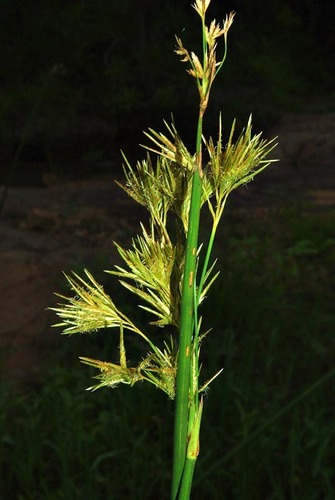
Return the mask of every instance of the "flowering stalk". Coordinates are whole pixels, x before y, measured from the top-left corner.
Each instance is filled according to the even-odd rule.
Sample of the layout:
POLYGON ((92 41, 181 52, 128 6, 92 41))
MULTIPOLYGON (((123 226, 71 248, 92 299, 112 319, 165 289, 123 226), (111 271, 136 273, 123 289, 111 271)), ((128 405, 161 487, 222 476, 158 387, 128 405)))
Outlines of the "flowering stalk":
POLYGON ((199 439, 203 405, 202 393, 222 370, 202 385, 199 384, 200 372, 199 358, 201 346, 206 333, 202 333, 201 322, 198 310, 212 284, 220 273, 213 273, 215 262, 211 263, 211 255, 217 229, 229 194, 236 188, 250 181, 273 161, 266 158, 275 145, 274 142, 261 139, 261 134, 252 136, 251 117, 238 139, 234 142, 235 123, 233 123, 227 143, 223 143, 221 117, 217 141, 203 137, 203 122, 213 82, 225 61, 227 50, 227 35, 235 14, 229 14, 221 25, 214 20, 207 27, 205 15, 211 0, 196 0, 193 6, 202 23, 202 58, 184 48, 181 38, 176 37, 177 45, 176 52, 189 66, 188 73, 195 78, 199 94, 199 110, 194 154, 190 153, 178 133, 174 123, 166 125, 168 135, 150 129, 145 134, 152 146, 145 146, 148 152, 147 157, 133 168, 126 159, 124 167, 126 183, 120 186, 138 203, 146 207, 149 214, 148 228, 140 223, 141 233, 134 238, 130 250, 115 244, 123 264, 107 272, 119 278, 120 284, 139 299, 141 308, 155 319, 150 323, 160 328, 168 325, 173 331, 163 346, 156 333, 155 340, 122 311, 86 269, 84 279, 76 274, 66 277, 74 297, 59 296, 66 302, 53 309, 62 320, 56 326, 62 326, 65 334, 90 333, 102 328, 117 329, 119 337, 119 360, 115 362, 97 360, 85 357, 80 358, 83 363, 98 369, 97 383, 88 389, 95 390, 102 387, 114 388, 121 384, 133 385, 140 381, 149 382, 175 400, 174 446, 171 496, 172 500, 189 500, 196 460, 199 453, 199 439), (200 213, 205 206, 213 219, 202 268, 199 261, 201 246, 198 242, 200 213), (138 335, 149 350, 136 366, 129 366, 127 360, 127 339, 129 335, 138 335), (223 56, 217 61, 217 42, 222 36, 224 41, 223 56), (177 229, 174 235, 169 233, 168 218, 174 217, 177 229), (205 164, 203 160, 203 148, 206 148, 209 161, 205 164), (155 166, 149 154, 153 152, 157 155, 155 166))
POLYGON ((196 279, 198 236, 201 207, 203 170, 202 159, 202 145, 203 119, 208 103, 210 90, 215 77, 222 66, 226 55, 226 50, 223 58, 220 62, 216 62, 216 39, 224 34, 226 41, 226 36, 233 19, 233 14, 227 17, 222 29, 214 20, 208 29, 206 25, 205 19, 209 1, 197 0, 193 6, 201 18, 202 26, 202 64, 194 52, 189 53, 184 47, 181 40, 177 38, 178 47, 176 53, 182 56, 182 61, 190 63, 191 67, 188 72, 196 78, 200 99, 196 143, 196 149, 188 227, 181 304, 181 318, 179 340, 179 349, 177 369, 173 465, 171 498, 189 498, 195 462, 199 451, 199 435, 202 411, 202 401, 199 407, 197 382, 190 392, 190 383, 191 375, 195 372, 194 380, 198 380, 199 369, 198 356, 198 324, 195 320, 199 299, 196 290, 196 279))

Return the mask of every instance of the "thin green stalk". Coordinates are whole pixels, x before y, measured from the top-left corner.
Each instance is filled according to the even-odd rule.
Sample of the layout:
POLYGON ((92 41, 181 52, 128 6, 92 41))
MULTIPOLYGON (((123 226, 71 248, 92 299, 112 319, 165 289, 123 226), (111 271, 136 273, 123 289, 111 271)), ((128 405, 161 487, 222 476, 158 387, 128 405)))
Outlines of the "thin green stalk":
POLYGON ((186 456, 185 463, 180 484, 178 499, 182 500, 189 500, 191 492, 194 472, 196 463, 200 448, 199 439, 203 405, 203 399, 202 397, 199 405, 199 390, 198 386, 199 376, 199 342, 200 324, 197 312, 198 305, 197 300, 196 285, 194 282, 194 291, 193 295, 194 303, 194 320, 193 327, 194 333, 192 341, 192 349, 190 371, 190 386, 189 390, 190 398, 188 418, 188 435, 186 456))
MULTIPOLYGON (((203 406, 203 399, 202 397, 199 406, 198 400, 198 390, 195 394, 195 400, 192 405, 197 408, 193 408, 192 424, 189 430, 189 437, 187 449, 187 454, 181 484, 180 486, 179 499, 184 500, 189 500, 192 486, 194 472, 197 458, 199 454, 200 445, 199 442, 200 427, 201 423, 203 406)), ((196 353, 196 360, 198 364, 198 356, 196 353)))
MULTIPOLYGON (((190 377, 197 371, 195 375, 198 379, 198 356, 199 352, 197 337, 198 332, 197 309, 199 302, 199 296, 196 290, 196 280, 198 237, 201 206, 202 188, 202 141, 203 119, 208 103, 211 86, 217 73, 218 65, 220 69, 224 61, 217 63, 215 58, 216 38, 224 33, 225 37, 233 16, 227 19, 222 30, 214 24, 207 30, 205 22, 205 16, 209 1, 205 2, 198 0, 193 6, 200 16, 202 24, 202 65, 194 53, 189 53, 183 46, 181 40, 177 38, 178 48, 176 52, 182 56, 184 61, 190 62, 192 69, 188 72, 196 78, 200 97, 196 144, 196 162, 193 173, 191 199, 189 214, 181 302, 181 315, 179 339, 179 351, 177 363, 174 443, 171 499, 188 500, 190 495, 193 472, 197 455, 194 450, 189 454, 187 450, 188 440, 194 439, 194 426, 197 426, 197 445, 199 440, 201 413, 198 400, 198 389, 192 382, 192 391, 190 391, 190 377)), ((215 233, 214 230, 205 265, 207 268, 215 233)), ((201 288, 203 287, 205 276, 203 273, 201 280, 201 288)))
POLYGON ((181 483, 179 493, 179 498, 182 499, 187 499, 190 497, 190 493, 192 486, 193 479, 196 460, 197 459, 192 459, 186 458, 185 465, 183 473, 183 477, 181 483))
POLYGON ((200 114, 198 122, 197 139, 196 145, 197 151, 197 164, 193 174, 192 185, 192 191, 189 218, 189 223, 186 246, 184 272, 182 290, 179 348, 176 383, 176 392, 175 415, 174 438, 173 466, 172 477, 172 500, 177 498, 179 488, 185 464, 188 435, 189 405, 190 373, 192 349, 192 338, 194 322, 194 285, 196 273, 196 263, 201 202, 202 187, 201 174, 201 147, 202 125, 202 115, 200 114))
POLYGON ((203 264, 202 271, 198 286, 197 297, 197 304, 199 305, 201 295, 206 277, 207 272, 212 251, 217 230, 225 205, 227 198, 228 194, 221 203, 219 212, 215 215, 210 236, 208 241, 205 259, 203 264))

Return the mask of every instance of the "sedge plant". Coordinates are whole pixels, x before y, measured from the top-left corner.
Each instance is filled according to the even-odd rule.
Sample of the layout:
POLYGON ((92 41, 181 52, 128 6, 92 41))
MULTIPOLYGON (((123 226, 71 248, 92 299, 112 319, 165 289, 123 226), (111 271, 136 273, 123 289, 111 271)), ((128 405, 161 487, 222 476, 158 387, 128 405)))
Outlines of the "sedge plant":
POLYGON ((166 133, 150 129, 145 134, 150 143, 146 148, 146 158, 132 167, 125 156, 124 170, 126 183, 120 185, 135 201, 146 208, 149 216, 147 225, 140 223, 140 234, 134 237, 131 248, 126 249, 116 242, 116 247, 123 263, 106 272, 118 277, 120 284, 140 299, 140 307, 153 317, 152 323, 159 333, 153 334, 143 330, 126 314, 121 310, 87 269, 84 278, 75 273, 65 276, 74 296, 59 296, 65 301, 54 309, 62 321, 55 326, 63 327, 63 334, 88 333, 107 328, 117 329, 119 337, 119 359, 117 363, 81 357, 82 362, 97 369, 96 383, 88 389, 95 390, 102 387, 116 388, 120 383, 132 385, 140 381, 149 382, 175 400, 175 415, 171 499, 185 500, 190 497, 194 470, 199 451, 199 438, 205 390, 221 370, 206 381, 200 382, 200 350, 208 332, 202 328, 200 308, 212 284, 219 275, 211 258, 216 233, 228 197, 233 190, 251 180, 274 160, 268 157, 275 145, 275 140, 265 141, 260 134, 253 135, 251 117, 240 135, 235 139, 235 121, 225 142, 220 116, 217 139, 206 138, 203 132, 203 123, 213 82, 224 64, 227 53, 227 38, 235 13, 229 13, 221 25, 214 20, 207 24, 205 15, 211 0, 196 0, 193 6, 201 22, 202 52, 199 56, 185 48, 181 39, 176 37, 176 52, 188 66, 187 72, 194 78, 199 94, 198 118, 194 152, 189 151, 178 132, 174 122, 165 124, 166 133), (147 347, 147 354, 134 366, 129 366, 126 346, 129 335, 139 336, 147 347), (198 243, 200 216, 205 209, 210 213, 211 226, 206 244, 198 243), (160 331, 167 332, 162 341, 160 331))

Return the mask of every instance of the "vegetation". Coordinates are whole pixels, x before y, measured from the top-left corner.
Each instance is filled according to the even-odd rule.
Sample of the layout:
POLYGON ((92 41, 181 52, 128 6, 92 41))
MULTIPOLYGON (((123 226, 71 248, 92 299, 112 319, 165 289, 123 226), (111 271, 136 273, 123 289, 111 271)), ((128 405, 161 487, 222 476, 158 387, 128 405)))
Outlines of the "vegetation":
POLYGON ((167 136, 150 128, 145 134, 150 141, 146 160, 138 161, 134 169, 126 158, 124 167, 126 182, 122 187, 135 201, 146 208, 149 214, 147 227, 140 222, 141 233, 133 238, 131 248, 127 249, 115 243, 123 264, 105 272, 119 277, 119 283, 140 300, 139 306, 155 320, 147 323, 157 328, 151 336, 146 328, 139 327, 129 314, 125 312, 86 269, 84 279, 75 273, 66 277, 73 296, 59 295, 63 301, 54 309, 61 321, 54 326, 62 327, 64 334, 92 333, 105 328, 118 329, 119 343, 119 361, 80 357, 82 362, 99 370, 95 378, 99 381, 89 388, 94 390, 104 387, 114 388, 121 384, 133 385, 145 381, 164 391, 170 399, 175 399, 175 416, 171 500, 189 500, 195 467, 199 451, 199 439, 203 408, 203 395, 209 385, 222 371, 214 372, 207 381, 200 377, 201 366, 200 353, 203 341, 210 331, 204 330, 200 308, 209 290, 219 274, 212 259, 213 247, 217 231, 228 197, 234 189, 248 182, 275 160, 267 158, 275 146, 274 140, 268 141, 253 133, 251 116, 237 139, 234 120, 227 138, 223 136, 222 121, 220 116, 217 140, 205 135, 204 120, 210 99, 212 86, 226 59, 228 32, 233 22, 234 12, 228 13, 221 24, 214 20, 208 22, 206 16, 210 0, 197 0, 192 6, 199 18, 202 43, 199 55, 185 47, 182 39, 176 36, 176 53, 187 66, 187 72, 195 81, 198 92, 198 115, 194 141, 195 149, 189 150, 176 128, 174 121, 169 125, 165 121, 167 136), (140 337, 148 349, 136 363, 129 363, 127 353, 129 338, 134 335, 140 337), (205 211, 209 216, 208 233, 203 244, 198 241, 200 217, 205 211), (154 160, 148 152, 156 154, 154 160))
MULTIPOLYGON (((89 407, 84 396, 75 401, 78 412, 70 412, 74 402, 67 391, 57 384, 65 377, 61 369, 49 371, 50 383, 45 384, 30 408, 27 396, 11 397, 4 386, 2 396, 7 408, 1 416, 4 426, 3 442, 9 453, 4 456, 4 495, 8 483, 21 499, 28 495, 75 498, 92 490, 92 495, 112 496, 120 486, 119 496, 153 498, 167 489, 168 472, 161 459, 169 448, 168 437, 172 432, 170 417, 174 415, 174 445, 172 465, 172 499, 186 500, 190 497, 194 468, 199 452, 199 438, 204 396, 214 425, 203 430, 206 440, 211 440, 218 451, 224 441, 231 448, 222 456, 213 454, 211 448, 205 449, 198 470, 196 495, 216 497, 218 491, 240 498, 264 496, 274 498, 304 498, 307 477, 313 479, 308 495, 333 495, 330 441, 334 428, 320 402, 320 393, 324 398, 335 372, 328 360, 332 339, 327 328, 332 325, 331 302, 320 301, 318 313, 322 310, 322 342, 312 338, 310 330, 302 332, 296 313, 302 313, 300 286, 304 292, 311 287, 311 279, 299 273, 298 259, 323 255, 325 263, 331 256, 334 240, 315 231, 314 237, 302 238, 280 251, 283 242, 289 241, 290 235, 279 241, 264 234, 258 249, 254 235, 245 240, 232 275, 227 266, 225 286, 218 286, 212 262, 213 245, 228 196, 234 189, 248 182, 273 161, 267 158, 274 142, 261 139, 261 134, 252 135, 251 117, 236 140, 234 121, 227 139, 223 142, 221 118, 217 141, 203 136, 203 122, 213 82, 225 61, 227 34, 235 14, 228 15, 221 26, 215 22, 205 25, 205 16, 210 0, 197 0, 193 6, 202 22, 202 57, 188 51, 178 36, 176 51, 189 66, 199 93, 199 106, 194 154, 190 153, 186 142, 182 141, 173 121, 167 126, 168 136, 150 129, 146 135, 154 144, 148 150, 158 154, 155 168, 150 155, 134 168, 125 159, 126 192, 149 211, 149 229, 141 224, 141 235, 134 238, 131 251, 116 244, 125 267, 117 266, 110 274, 119 276, 121 285, 140 299, 142 309, 155 317, 148 330, 132 319, 133 308, 128 302, 121 311, 112 298, 87 270, 84 279, 75 273, 66 278, 76 297, 60 296, 66 301, 55 309, 66 334, 95 332, 108 327, 118 329, 118 361, 103 361, 82 355, 81 362, 100 370, 92 390, 147 381, 177 400, 173 411, 169 405, 155 446, 148 446, 142 456, 137 452, 123 472, 122 450, 127 442, 118 431, 118 424, 124 429, 136 428, 140 413, 132 414, 133 399, 126 402, 121 411, 108 418, 108 428, 114 423, 110 448, 104 452, 91 438, 97 435, 104 447, 104 422, 99 426, 100 414, 96 416, 97 430, 86 430, 90 417, 83 419, 79 439, 73 440, 74 454, 69 453, 70 434, 64 441, 64 418, 73 425, 89 407), (26 447, 33 450, 18 481, 17 471, 25 456, 14 431, 7 432, 13 419, 18 425, 23 414, 24 437, 29 441, 43 414, 43 405, 60 418, 48 421, 35 449, 32 443, 26 447), (209 342, 200 364, 200 348, 209 331, 203 329, 217 314, 221 341, 209 342), (223 385, 220 403, 208 394, 209 386, 223 370, 217 371, 219 365, 230 371, 223 385), (150 471, 154 458, 160 466, 156 479, 148 483, 144 472, 139 482, 129 483, 130 470, 136 478, 144 466, 150 471), (302 364, 320 354, 323 361, 312 377, 301 375, 302 364), (73 467, 84 458, 90 462, 86 474, 94 478, 83 491, 82 470, 73 475, 73 467), (216 287, 215 299, 207 312, 201 306, 211 286, 216 287), (42 459, 47 465, 43 481, 36 477, 36 465, 42 459), (254 267, 254 247, 269 267, 254 267), (203 235, 207 244, 198 246, 199 220, 207 229, 203 235), (308 474, 301 467, 300 456, 306 461, 306 450, 311 450, 308 474), (109 468, 115 462, 118 473, 117 483, 112 482, 109 468), (217 39, 224 39, 224 53, 217 60, 217 39), (249 259, 253 263, 249 280, 243 281, 249 259), (162 443, 166 446, 157 460, 153 450, 162 443), (303 336, 305 342, 303 359, 297 347, 303 336), (153 328, 169 327, 159 339, 153 328), (268 263, 263 254, 268 245, 272 253, 268 263), (242 288, 234 297, 236 275, 242 288), (144 353, 138 340, 144 340, 150 350, 144 353), (240 372, 234 372, 240 358, 244 361, 240 372), (45 456, 54 454, 56 469, 45 456), (275 472, 268 464, 276 457, 275 472), (208 208, 208 214, 200 217, 203 206, 208 208), (284 432, 289 418, 290 435, 284 432), (91 462, 87 453, 98 453, 91 462), (267 336, 258 325, 265 323, 267 336), (27 406, 30 410, 31 419, 24 413, 27 406), (286 357, 279 362, 277 351, 286 357), (101 492, 97 493, 96 481, 101 485, 101 492), (39 492, 31 486, 39 482, 39 492), (292 315, 292 302, 298 303, 292 315), (270 436, 275 427, 278 437, 270 436), (286 471, 288 455, 290 471, 286 471), (128 332, 136 335, 131 341, 128 332), (59 432, 61 441, 54 441, 59 432), (140 462, 139 469, 132 468, 140 462)), ((152 443, 158 429, 142 426, 142 432, 132 436, 131 445, 152 443)), ((150 395, 145 403, 145 412, 156 416, 162 402, 150 395)), ((74 388, 81 378, 70 373, 70 382, 74 388)), ((330 283, 325 279, 319 286, 322 294, 330 283)), ((48 75, 61 72, 62 68, 56 64, 48 75)), ((107 417, 106 409, 97 400, 97 407, 107 417)), ((286 213, 278 211, 277 218, 287 217, 286 213)), ((321 326, 319 314, 314 325, 321 326)), ((236 241, 233 230, 229 242, 236 241)), ((309 314, 309 329, 314 322, 309 314)))
MULTIPOLYGON (((266 498, 282 500, 289 498, 303 499, 334 498, 334 439, 335 427, 332 411, 334 372, 334 284, 330 269, 335 256, 333 232, 335 213, 307 213, 298 207, 259 211, 255 209, 230 212, 228 207, 225 227, 219 235, 221 243, 216 252, 224 256, 223 279, 206 301, 206 324, 215 328, 204 354, 203 370, 205 379, 219 367, 224 367, 223 373, 206 394, 201 439, 201 453, 198 461, 193 498, 233 498, 237 500, 266 498), (312 386, 312 391, 292 405, 298 396, 312 386), (313 387, 321 379, 320 385, 313 387)), ((145 384, 114 391, 104 389, 93 394, 83 391, 87 386, 87 370, 73 367, 73 359, 84 352, 106 357, 115 346, 112 336, 104 334, 100 337, 74 337, 60 343, 60 349, 46 354, 49 370, 41 375, 42 385, 21 395, 2 384, 1 389, 1 414, 0 497, 33 500, 89 497, 142 499, 169 498, 171 435, 173 424, 173 406, 160 391, 154 392, 145 384)), ((130 356, 136 358, 141 347, 134 341, 130 356)))

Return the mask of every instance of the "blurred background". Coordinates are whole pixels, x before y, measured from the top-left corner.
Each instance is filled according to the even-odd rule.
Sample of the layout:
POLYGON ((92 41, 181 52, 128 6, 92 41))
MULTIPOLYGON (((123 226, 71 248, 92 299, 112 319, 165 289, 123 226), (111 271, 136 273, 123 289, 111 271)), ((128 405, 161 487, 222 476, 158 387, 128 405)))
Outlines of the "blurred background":
MULTIPOLYGON (((112 332, 66 338, 50 326, 57 321, 54 312, 45 309, 61 300, 52 293, 69 294, 61 271, 81 273, 85 266, 136 322, 147 326, 148 317, 104 269, 111 269, 118 261, 114 240, 128 248, 146 215, 112 180, 122 178, 122 149, 132 163, 143 156, 144 131, 150 126, 161 132, 173 113, 178 132, 193 150, 198 101, 194 82, 176 56, 174 34, 181 36, 186 47, 200 52, 199 23, 190 1, 170 0, 37 0, 33 2, 0 0, 0 374, 0 498, 22 500, 67 499, 169 499, 173 414, 173 402, 146 385, 87 393, 94 372, 78 363, 78 355, 116 362, 118 344, 112 332)), ((231 9, 237 13, 228 37, 228 58, 213 88, 212 98, 205 122, 206 135, 215 135, 220 111, 227 136, 234 117, 240 131, 252 112, 255 132, 263 131, 266 138, 278 135, 279 145, 274 155, 282 160, 231 196, 214 251, 222 271, 204 307, 204 325, 214 328, 204 343, 202 375, 204 382, 223 366, 224 371, 206 394, 201 446, 193 499, 271 500, 335 499, 334 301, 335 141, 335 2, 311 0, 235 1, 212 0, 207 16, 221 21, 231 9)), ((129 364, 144 356, 140 343, 128 337, 129 364)), ((202 242, 207 239, 205 218, 201 230, 202 242)))
MULTIPOLYGON (((137 144, 143 141, 142 131, 150 127, 162 127, 162 120, 174 115, 181 133, 192 141, 197 109, 196 87, 174 53, 175 44, 174 35, 182 36, 185 44, 192 50, 199 50, 199 26, 197 17, 186 0, 96 1, 24 1, 1 2, 0 56, 1 60, 0 146, 1 182, 5 181, 7 167, 25 134, 25 141, 20 160, 26 166, 16 174, 15 182, 19 181, 25 170, 25 182, 36 183, 46 171, 58 176, 72 176, 110 171, 110 161, 120 162, 120 148, 137 158, 137 144)), ((230 9, 238 12, 229 34, 227 63, 214 87, 207 123, 209 134, 215 130, 220 111, 228 125, 235 116, 243 125, 250 112, 254 115, 255 124, 262 129, 270 127, 288 111, 296 111, 316 102, 317 96, 326 97, 325 106, 334 102, 334 68, 335 36, 332 28, 335 15, 334 2, 275 0, 270 7, 262 1, 212 1, 208 16, 221 20, 230 9)))

